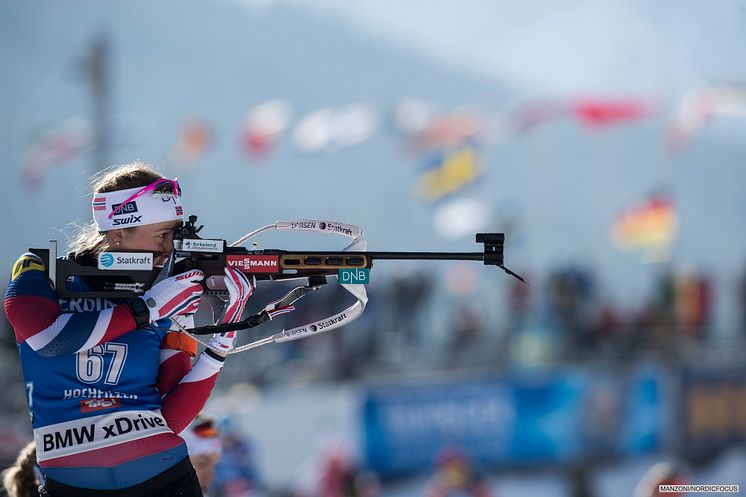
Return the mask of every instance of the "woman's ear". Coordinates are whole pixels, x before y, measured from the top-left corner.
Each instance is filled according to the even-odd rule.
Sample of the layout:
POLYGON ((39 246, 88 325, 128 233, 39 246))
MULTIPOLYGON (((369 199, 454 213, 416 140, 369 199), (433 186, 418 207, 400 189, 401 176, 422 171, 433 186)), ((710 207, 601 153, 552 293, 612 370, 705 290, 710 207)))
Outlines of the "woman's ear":
POLYGON ((123 229, 117 229, 115 230, 111 230, 106 232, 106 236, 109 243, 109 248, 115 248, 120 246, 122 242, 123 236, 123 229))

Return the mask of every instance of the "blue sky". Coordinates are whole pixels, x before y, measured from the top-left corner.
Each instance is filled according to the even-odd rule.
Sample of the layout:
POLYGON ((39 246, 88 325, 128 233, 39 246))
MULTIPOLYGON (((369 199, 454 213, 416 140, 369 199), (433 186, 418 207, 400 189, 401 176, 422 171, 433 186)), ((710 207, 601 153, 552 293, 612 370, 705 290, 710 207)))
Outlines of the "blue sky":
POLYGON ((285 4, 301 5, 310 12, 352 26, 373 37, 438 62, 502 82, 519 93, 574 92, 658 92, 671 96, 711 80, 740 81, 746 79, 746 65, 741 63, 746 43, 746 2, 739 0, 712 1, 578 0, 538 0, 524 1, 502 0, 383 0, 217 0, 235 2, 255 10, 270 10, 285 4))

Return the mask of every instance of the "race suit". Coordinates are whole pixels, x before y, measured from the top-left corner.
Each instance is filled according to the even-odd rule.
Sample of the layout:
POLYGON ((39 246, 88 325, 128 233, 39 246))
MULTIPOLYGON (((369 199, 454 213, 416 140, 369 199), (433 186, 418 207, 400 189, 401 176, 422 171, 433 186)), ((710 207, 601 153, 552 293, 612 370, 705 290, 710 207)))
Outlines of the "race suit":
MULTIPOLYGON (((4 303, 6 314, 13 327, 20 357, 39 464, 45 478, 74 487, 107 490, 115 490, 137 485, 165 472, 187 457, 186 445, 178 435, 196 416, 203 407, 213 387, 222 363, 202 353, 192 368, 188 353, 162 347, 171 320, 161 320, 141 329, 136 329, 136 322, 129 307, 121 301, 97 298, 58 299, 45 272, 44 262, 34 254, 26 253, 14 264, 4 303)), ((87 288, 83 280, 76 278, 67 285, 79 289, 87 288)))

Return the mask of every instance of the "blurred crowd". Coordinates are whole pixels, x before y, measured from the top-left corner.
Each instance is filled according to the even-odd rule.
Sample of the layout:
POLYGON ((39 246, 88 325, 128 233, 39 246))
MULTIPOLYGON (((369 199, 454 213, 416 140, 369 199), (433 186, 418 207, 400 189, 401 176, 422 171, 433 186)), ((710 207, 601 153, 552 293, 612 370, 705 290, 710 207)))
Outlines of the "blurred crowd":
MULTIPOLYGON (((624 306, 609 299, 597 275, 588 267, 573 265, 555 269, 542 281, 525 284, 511 277, 501 288, 502 295, 493 296, 488 292, 442 291, 447 286, 438 275, 410 269, 404 274, 381 280, 368 288, 369 303, 364 314, 341 330, 255 351, 250 364, 246 362, 228 369, 225 375, 262 384, 287 381, 288 376, 315 381, 342 381, 403 374, 458 370, 482 370, 497 371, 514 368, 541 367, 597 361, 618 364, 637 359, 654 359, 673 366, 691 360, 691 354, 703 354, 723 344, 713 323, 716 296, 713 290, 713 277, 706 273, 684 273, 662 272, 656 279, 653 289, 636 307, 624 306)), ((338 285, 330 285, 296 305, 298 310, 271 323, 274 332, 334 314, 354 302, 353 298, 338 285)), ((746 281, 744 277, 738 299, 742 316, 746 316, 746 281)), ((272 297, 262 295, 260 287, 255 298, 257 302, 268 302, 272 297)), ((745 329, 746 318, 733 325, 745 329)), ((277 296, 288 289, 275 289, 277 296)), ((739 331, 737 339, 745 338, 739 331)))
MULTIPOLYGON (((553 269, 542 281, 525 284, 510 277, 501 289, 502 295, 492 296, 489 292, 442 290, 451 284, 443 284, 441 275, 410 269, 398 275, 380 279, 368 287, 369 302, 362 316, 338 331, 252 351, 252 361, 235 361, 224 373, 226 383, 249 380, 261 385, 285 381, 288 375, 319 381, 346 381, 386 372, 394 375, 414 370, 495 369, 544 366, 591 361, 624 362, 636 358, 659 359, 669 364, 686 359, 689 352, 722 342, 714 339, 713 314, 716 304, 712 276, 705 273, 684 273, 662 272, 656 279, 653 291, 635 308, 612 302, 593 270, 580 264, 553 269)), ((335 314, 355 301, 340 285, 330 284, 296 304, 296 312, 279 317, 250 334, 279 331, 335 314)), ((16 362, 12 358, 15 348, 12 332, 3 314, 0 320, 0 350, 13 353, 0 366, 8 369, 3 381, 20 380, 16 362)), ((269 288, 260 285, 252 299, 255 312, 296 284, 277 282, 269 288)), ((742 322, 732 324, 746 330, 746 276, 741 279, 738 298, 742 322)))
MULTIPOLYGON (((383 373, 389 377, 416 372, 490 370, 599 362, 617 364, 650 358, 674 367, 690 361, 690 351, 705 352, 714 342, 713 312, 716 304, 712 276, 705 273, 660 273, 651 293, 638 308, 621 307, 609 301, 597 275, 587 267, 575 265, 553 270, 543 281, 524 283, 511 278, 501 287, 504 294, 491 305, 485 292, 448 292, 437 274, 409 270, 397 276, 382 278, 368 288, 370 300, 364 315, 343 330, 257 350, 250 361, 232 361, 221 379, 222 387, 249 380, 261 388, 271 388, 293 379, 331 383, 364 380, 383 373)), ((199 421, 191 428, 194 462, 209 497, 242 497, 280 494, 284 497, 378 497, 382 484, 349 453, 334 450, 319 457, 309 481, 283 490, 265 488, 257 471, 250 439, 228 419, 220 422, 199 421)), ((26 410, 23 386, 13 334, 3 316, 0 322, 0 388, 7 393, 0 409, 0 466, 10 466, 27 444, 31 433, 23 416, 26 410)), ((456 448, 446 448, 433 463, 433 471, 421 493, 426 497, 497 497, 486 483, 482 469, 456 448)), ((295 312, 272 322, 273 331, 312 321, 336 313, 355 301, 341 286, 331 284, 304 300, 295 312)), ((568 472, 573 496, 589 496, 587 474, 568 472)), ((254 299, 258 306, 287 291, 288 284, 279 283, 271 289, 258 288, 254 299)), ((744 320, 738 326, 746 330, 746 277, 742 278, 739 299, 744 320)), ((656 495, 640 488, 636 495, 656 495)))

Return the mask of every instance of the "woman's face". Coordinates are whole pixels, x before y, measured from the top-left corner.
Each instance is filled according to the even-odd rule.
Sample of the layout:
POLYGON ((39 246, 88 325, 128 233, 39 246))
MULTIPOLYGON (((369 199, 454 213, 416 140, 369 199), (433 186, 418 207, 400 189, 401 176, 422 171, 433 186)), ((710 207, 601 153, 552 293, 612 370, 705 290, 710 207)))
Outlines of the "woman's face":
POLYGON ((113 248, 118 251, 148 251, 154 253, 154 266, 162 266, 166 261, 170 253, 173 249, 173 241, 174 231, 181 221, 167 221, 163 222, 130 228, 122 229, 117 240, 119 244, 112 244, 113 248))

